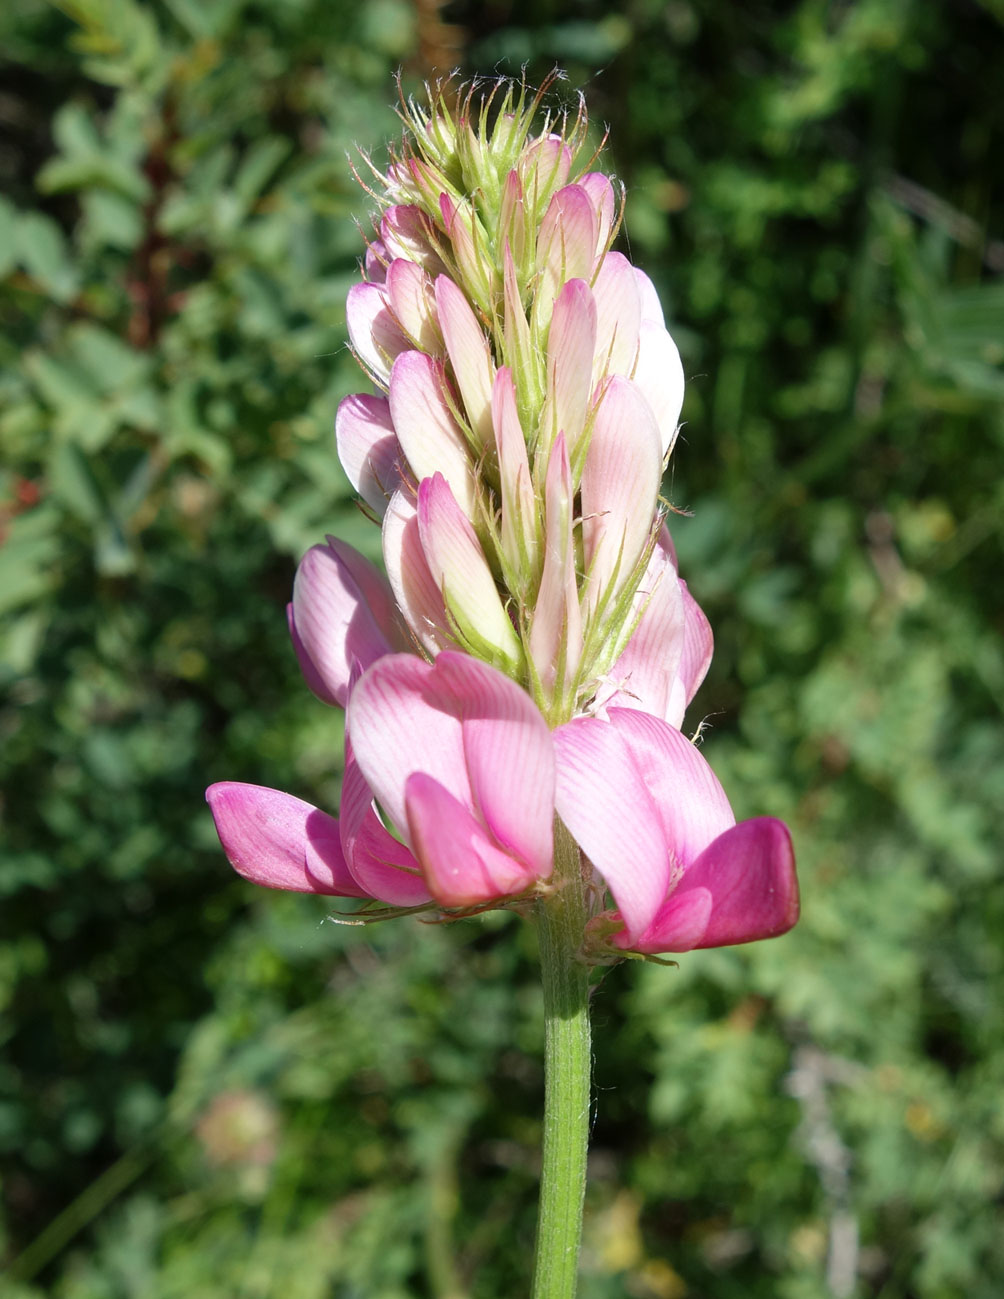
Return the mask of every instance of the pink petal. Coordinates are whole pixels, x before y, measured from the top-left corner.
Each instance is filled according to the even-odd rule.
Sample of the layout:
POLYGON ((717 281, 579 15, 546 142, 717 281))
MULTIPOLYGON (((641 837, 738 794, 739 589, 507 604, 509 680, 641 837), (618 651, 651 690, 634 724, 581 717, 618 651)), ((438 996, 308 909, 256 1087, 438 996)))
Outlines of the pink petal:
POLYGON ((483 645, 486 657, 498 654, 515 667, 521 662, 522 654, 519 639, 504 606, 477 536, 469 520, 457 503, 444 477, 438 473, 420 482, 418 497, 419 533, 429 568, 446 604, 466 642, 472 643, 479 656, 483 645))
POLYGON ((647 274, 638 268, 633 268, 638 288, 641 305, 641 317, 643 321, 649 321, 665 328, 665 322, 661 303, 653 282, 647 274))
POLYGON ((529 323, 520 294, 520 287, 516 267, 508 243, 505 247, 503 261, 504 353, 518 386, 518 390, 527 409, 536 410, 544 397, 544 370, 543 359, 531 340, 529 323))
MULTIPOLYGON (((464 654, 445 652, 431 665, 409 655, 387 656, 366 673, 351 691, 348 710, 348 732, 359 769, 390 821, 407 837, 426 871, 430 863, 412 836, 412 810, 407 796, 411 778, 420 773, 442 788, 491 834, 495 849, 512 860, 505 868, 521 880, 550 875, 554 774, 549 731, 527 695, 516 684, 489 665, 464 654)), ((424 835, 431 833, 420 808, 416 814, 424 835)), ((501 861, 493 856, 493 879, 500 880, 501 861)))
POLYGON ((487 340, 463 292, 447 276, 439 276, 435 283, 435 299, 448 354, 463 401, 470 427, 478 444, 484 449, 492 444, 491 397, 495 370, 487 340))
POLYGON ((400 329, 391 311, 384 286, 365 282, 351 286, 346 301, 346 319, 352 347, 375 381, 386 387, 394 358, 411 345, 400 329))
POLYGON ((382 543, 384 562, 395 599, 413 635, 428 653, 434 655, 447 646, 455 644, 440 587, 430 568, 422 545, 416 504, 404 491, 398 491, 392 497, 383 520, 382 543))
POLYGON ((378 237, 368 241, 364 262, 364 276, 368 282, 380 284, 384 283, 386 276, 386 271, 390 258, 386 248, 378 237))
POLYGON ((372 793, 356 762, 351 745, 347 742, 342 788, 340 825, 341 843, 349 870, 361 888, 370 896, 395 906, 413 906, 428 901, 430 896, 417 861, 410 851, 381 824, 373 805, 372 793))
POLYGON ((571 170, 572 154, 560 135, 552 133, 532 141, 524 149, 519 161, 520 173, 529 201, 534 209, 538 209, 542 200, 557 188, 564 185, 571 170))
POLYGON ((353 897, 367 896, 350 874, 341 850, 338 821, 302 800, 273 789, 234 782, 222 782, 210 786, 206 794, 223 848, 234 869, 249 881, 269 887, 294 891, 353 897))
POLYGON ((528 231, 528 218, 522 185, 516 170, 510 170, 504 184, 499 213, 497 241, 497 247, 509 247, 512 257, 521 265, 525 257, 528 231))
POLYGON ((662 459, 658 429, 652 414, 639 389, 628 379, 615 377, 607 383, 596 414, 581 479, 582 527, 584 557, 587 570, 586 613, 596 609, 615 574, 617 590, 627 580, 645 545, 652 525, 662 476, 662 459))
POLYGON ((493 268, 488 256, 487 237, 478 217, 471 212, 468 216, 445 192, 440 195, 441 214, 461 278, 467 291, 480 308, 485 311, 489 309, 493 287, 493 268))
POLYGON ((444 395, 443 364, 420 352, 408 351, 401 354, 394 363, 390 378, 389 401, 394 426, 403 451, 417 480, 430 477, 438 471, 447 479, 455 497, 468 518, 473 518, 476 507, 476 495, 473 470, 466 440, 451 413, 444 395))
POLYGON ((557 766, 556 810, 597 871, 604 878, 625 921, 630 939, 645 932, 665 897, 670 877, 670 864, 660 814, 640 774, 627 743, 613 726, 596 718, 578 718, 555 729, 553 737, 557 766))
POLYGON ((563 685, 573 678, 580 661, 582 649, 582 625, 577 586, 573 532, 574 495, 565 435, 559 434, 551 450, 545 486, 545 551, 542 575, 531 623, 530 651, 542 684, 550 696, 561 675, 563 685))
POLYGON ((640 328, 638 355, 633 377, 651 407, 660 430, 663 457, 672 447, 676 438, 684 396, 684 372, 676 344, 664 328, 653 322, 642 320, 640 328))
POLYGON ((554 282, 555 290, 567 280, 575 278, 591 280, 597 242, 597 217, 588 193, 581 186, 573 184, 564 187, 554 194, 543 217, 538 237, 537 266, 554 282))
POLYGON ((652 923, 636 941, 632 941, 626 932, 614 935, 611 941, 621 948, 645 953, 686 952, 703 945, 702 940, 706 935, 713 906, 713 897, 707 888, 695 888, 685 892, 678 890, 671 894, 661 907, 652 923))
POLYGON ((534 312, 539 325, 546 326, 555 300, 562 285, 569 279, 591 280, 596 253, 597 237, 597 220, 588 193, 578 185, 568 185, 554 194, 542 219, 537 239, 537 266, 541 274, 534 302, 534 312))
POLYGON ((376 662, 354 687, 347 706, 347 730, 358 767, 382 809, 399 832, 407 834, 405 787, 409 775, 424 771, 467 806, 471 806, 470 781, 467 772, 461 723, 456 701, 432 665, 413 655, 389 655, 376 662))
POLYGON ((515 389, 511 369, 505 365, 498 370, 493 388, 491 414, 499 467, 501 491, 501 540, 503 553, 515 572, 529 578, 535 571, 537 563, 537 513, 525 439, 518 415, 515 389))
POLYGON ((336 446, 339 459, 351 484, 378 516, 384 515, 390 497, 400 484, 401 474, 399 463, 403 457, 391 417, 389 404, 385 398, 361 394, 347 396, 339 405, 335 420, 336 446))
POLYGON ((324 678, 317 669, 302 642, 297 631, 294 616, 293 602, 288 602, 286 608, 288 630, 304 680, 310 690, 321 702, 333 706, 343 706, 336 694, 330 689, 324 678))
POLYGON ((443 342, 436 315, 432 280, 417 264, 404 258, 397 258, 389 265, 386 276, 386 289, 390 306, 400 326, 414 348, 438 356, 443 353, 443 342))
POLYGON ((644 611, 625 649, 610 671, 610 675, 621 687, 611 703, 621 707, 638 709, 668 720, 684 644, 684 606, 681 586, 675 568, 665 550, 656 546, 636 596, 636 606, 644 611))
POLYGON ((629 376, 633 373, 638 351, 641 320, 641 303, 634 268, 621 253, 611 252, 606 255, 593 284, 597 315, 597 333, 594 375, 598 381, 605 373, 629 376))
POLYGON ((474 805, 499 845, 513 854, 539 878, 547 878, 552 870, 555 769, 552 735, 528 693, 491 666, 463 654, 448 651, 437 658, 435 668, 444 688, 449 691, 462 717, 463 742, 474 805))
POLYGON ((664 522, 659 530, 656 543, 658 548, 664 551, 675 569, 679 569, 678 559, 674 543, 668 527, 664 522))
POLYGON ((716 838, 735 823, 734 815, 718 780, 696 747, 677 730, 660 719, 636 710, 610 709, 610 723, 625 743, 638 773, 658 810, 664 832, 664 840, 677 873, 685 869, 716 838))
POLYGON ((789 931, 799 917, 799 898, 792 843, 787 827, 777 819, 764 817, 742 822, 717 838, 691 865, 680 884, 635 947, 639 951, 653 952, 687 950, 667 943, 668 927, 674 907, 683 907, 694 894, 710 896, 712 904, 708 923, 701 937, 690 945, 699 948, 720 947, 771 938, 789 931))
POLYGON ((550 445, 558 433, 564 433, 574 453, 584 431, 588 406, 593 387, 592 366, 597 334, 597 308, 592 293, 584 280, 576 279, 564 284, 555 302, 548 336, 547 357, 548 392, 540 423, 546 446, 550 445))
POLYGON ((499 848, 469 810, 446 789, 427 774, 417 772, 408 779, 406 801, 410 837, 422 864, 428 888, 437 901, 447 906, 468 906, 524 891, 536 878, 534 871, 499 848))
POLYGON ((673 684, 672 701, 666 716, 671 725, 680 726, 686 709, 706 676, 713 654, 713 636, 710 624, 697 603, 690 594, 686 582, 679 582, 683 601, 684 621, 683 646, 677 677, 673 684))
POLYGON ((316 678, 323 684, 322 700, 345 705, 352 669, 358 664, 362 669, 401 644, 393 595, 385 579, 371 563, 347 544, 329 538, 328 545, 312 547, 301 560, 294 582, 291 623, 294 629, 294 642, 309 684, 316 678))
POLYGON ((397 205, 389 208, 384 212, 381 222, 381 239, 391 260, 398 258, 404 258, 416 263, 432 278, 444 272, 445 268, 438 253, 435 228, 430 218, 415 205, 397 205))
POLYGON ((597 255, 601 256, 605 253, 610 240, 616 214, 616 198, 611 180, 605 174, 593 172, 583 175, 577 182, 588 194, 596 214, 598 231, 597 246, 597 255))

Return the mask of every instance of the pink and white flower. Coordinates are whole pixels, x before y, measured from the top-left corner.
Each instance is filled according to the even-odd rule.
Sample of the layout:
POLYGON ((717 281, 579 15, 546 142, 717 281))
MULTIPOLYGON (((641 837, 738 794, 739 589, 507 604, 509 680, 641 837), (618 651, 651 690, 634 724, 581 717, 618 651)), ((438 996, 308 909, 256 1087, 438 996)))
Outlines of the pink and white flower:
POLYGON ((785 933, 798 919, 798 893, 790 835, 781 821, 762 817, 737 825, 722 788, 696 747, 675 728, 641 711, 612 709, 607 720, 579 717, 554 731, 557 766, 556 810, 614 896, 617 909, 612 915, 614 946, 644 953, 673 952, 748 942, 785 933))
POLYGON ((491 131, 479 134, 480 114, 404 106, 412 140, 386 170, 383 214, 365 253, 364 278, 347 295, 347 322, 352 348, 380 394, 348 396, 336 413, 336 444, 347 478, 381 526, 385 577, 362 555, 335 539, 309 550, 299 566, 288 613, 291 636, 307 683, 321 700, 347 709, 347 740, 340 820, 281 791, 224 781, 207 792, 224 849, 242 876, 269 886, 459 913, 492 905, 521 905, 569 882, 552 880, 554 817, 559 816, 578 844, 592 907, 586 949, 596 959, 746 942, 783 933, 798 917, 798 896, 789 832, 769 816, 737 824, 719 783, 679 726, 710 664, 713 642, 707 620, 681 579, 659 500, 663 472, 678 433, 684 372, 652 282, 611 246, 621 219, 614 185, 592 166, 582 114, 560 132, 531 130, 532 111, 509 89, 491 131))

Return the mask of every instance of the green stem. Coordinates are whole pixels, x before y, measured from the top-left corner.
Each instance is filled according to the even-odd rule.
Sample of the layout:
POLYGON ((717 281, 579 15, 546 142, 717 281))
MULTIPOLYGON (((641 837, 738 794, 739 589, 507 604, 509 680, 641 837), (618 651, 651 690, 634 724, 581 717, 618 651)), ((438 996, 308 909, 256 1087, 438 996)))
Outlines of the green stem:
POLYGON ((545 1101, 541 1187, 532 1299, 575 1299, 585 1182, 590 1106, 590 1045, 588 968, 579 957, 587 915, 587 909, 578 848, 565 828, 556 821, 554 893, 538 904, 538 926, 545 1013, 545 1101))

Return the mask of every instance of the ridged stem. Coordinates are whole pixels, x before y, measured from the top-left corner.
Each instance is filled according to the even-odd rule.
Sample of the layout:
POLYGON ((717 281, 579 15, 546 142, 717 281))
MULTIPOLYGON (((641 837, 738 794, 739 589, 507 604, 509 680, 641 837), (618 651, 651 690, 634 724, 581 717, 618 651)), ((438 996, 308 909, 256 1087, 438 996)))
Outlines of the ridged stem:
POLYGON ((575 1299, 585 1185, 590 1106, 590 1044, 588 967, 579 959, 587 913, 579 850, 564 826, 556 821, 554 892, 538 904, 537 915, 545 1013, 545 1097, 542 1170, 532 1299, 575 1299))

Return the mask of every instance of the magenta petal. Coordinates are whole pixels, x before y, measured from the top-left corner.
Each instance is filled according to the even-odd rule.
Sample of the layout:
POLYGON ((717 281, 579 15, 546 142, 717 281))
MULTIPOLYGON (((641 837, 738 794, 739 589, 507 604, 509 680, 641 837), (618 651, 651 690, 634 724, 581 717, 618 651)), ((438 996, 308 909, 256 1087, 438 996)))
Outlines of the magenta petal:
POLYGON ((400 833, 406 834, 405 785, 411 774, 421 771, 435 779, 468 806, 471 799, 458 705, 450 690, 444 687, 433 665, 409 653, 383 657, 355 684, 348 702, 347 729, 360 770, 383 810, 400 833))
POLYGON ((341 849, 338 821, 304 801, 274 789, 235 782, 219 782, 208 789, 206 795, 224 851, 236 871, 249 881, 272 888, 340 896, 366 896, 349 871, 341 849))
POLYGON ((595 718, 579 718, 557 728, 553 734, 557 766, 556 811, 611 890, 626 925, 629 941, 647 929, 666 895, 671 871, 661 818, 623 738, 611 724, 595 718))
POLYGON ((412 906, 427 902, 430 896, 416 859, 406 846, 399 842, 381 823, 374 808, 372 793, 355 760, 351 744, 346 743, 340 822, 341 843, 349 870, 361 888, 372 897, 396 906, 412 906))
POLYGON ((609 710, 610 723, 626 743, 637 770, 659 811, 667 846, 677 871, 685 868, 716 838, 734 825, 734 815, 720 784, 706 761, 695 746, 680 732, 660 719, 639 711, 615 708, 609 710))
POLYGON ((474 803, 497 842, 525 863, 536 878, 547 878, 552 871, 555 774, 554 752, 549 728, 529 695, 501 672, 464 654, 448 651, 439 656, 434 667, 445 689, 449 690, 461 713, 464 750, 474 803))
POLYGON ((782 821, 770 817, 761 817, 742 822, 717 838, 688 868, 674 896, 685 896, 694 891, 709 891, 713 902, 708 928, 695 946, 703 948, 738 944, 777 936, 791 929, 799 917, 799 897, 793 849, 789 831, 782 821))
POLYGON ((524 891, 536 878, 535 871, 500 849, 469 810, 434 779, 420 772, 412 775, 407 782, 406 804, 410 836, 423 867, 429 891, 445 906, 468 906, 524 891))
POLYGON ((392 594, 386 580, 372 564, 347 544, 331 539, 327 546, 313 546, 300 561, 294 583, 291 622, 294 644, 308 683, 323 701, 345 705, 352 670, 357 663, 363 670, 378 658, 396 648, 400 639, 392 594), (315 689, 318 679, 323 689, 315 689))
POLYGON ((713 907, 713 896, 707 888, 695 888, 686 892, 676 891, 663 904, 652 923, 635 942, 631 942, 626 933, 615 935, 612 941, 619 947, 644 953, 685 952, 706 944, 701 942, 706 934, 713 907))

